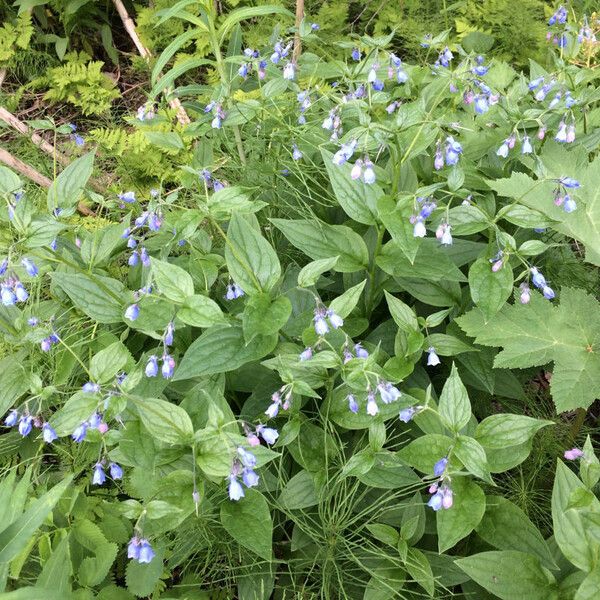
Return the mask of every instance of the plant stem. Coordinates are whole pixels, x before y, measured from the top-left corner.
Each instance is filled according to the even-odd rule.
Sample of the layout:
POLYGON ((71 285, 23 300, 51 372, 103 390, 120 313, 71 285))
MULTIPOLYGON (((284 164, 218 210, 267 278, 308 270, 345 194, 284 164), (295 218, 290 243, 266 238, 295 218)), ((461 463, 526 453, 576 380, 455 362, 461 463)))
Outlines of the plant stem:
POLYGON ((584 422, 587 414, 586 410, 582 408, 578 408, 576 411, 576 416, 572 424, 571 424, 569 436, 572 443, 576 441, 584 422))
POLYGON ((369 294, 367 304, 367 316, 370 317, 372 312, 375 295, 376 281, 376 259, 381 250, 383 237, 385 231, 385 227, 378 227, 377 232, 377 240, 372 259, 369 271, 369 294))

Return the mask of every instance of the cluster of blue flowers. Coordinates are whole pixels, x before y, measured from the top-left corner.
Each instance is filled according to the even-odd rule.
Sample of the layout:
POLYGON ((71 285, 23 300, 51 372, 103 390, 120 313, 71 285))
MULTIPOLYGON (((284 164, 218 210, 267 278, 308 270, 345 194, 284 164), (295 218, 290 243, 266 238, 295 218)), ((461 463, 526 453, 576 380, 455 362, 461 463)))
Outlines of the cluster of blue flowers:
POLYGON ((271 399, 271 404, 266 408, 265 414, 270 418, 275 418, 278 414, 280 409, 287 410, 289 409, 292 396, 292 392, 288 385, 284 385, 277 391, 272 394, 271 399))
POLYGON ((71 130, 72 133, 70 135, 71 140, 79 147, 83 147, 85 145, 85 141, 83 137, 79 134, 77 132, 77 127, 75 124, 71 123, 68 125, 71 130))
POLYGON ((155 118, 156 114, 155 112, 155 108, 153 104, 148 103, 139 107, 137 110, 136 116, 138 120, 143 122, 145 121, 149 121, 155 118))
POLYGON ((208 169, 204 169, 199 173, 200 177, 204 182, 207 188, 212 189, 215 193, 225 188, 225 184, 219 180, 213 177, 212 173, 208 169))
MULTIPOLYGON (((401 397, 401 392, 392 384, 384 380, 380 380, 375 389, 368 389, 367 394, 366 413, 370 416, 374 416, 378 414, 380 410, 377 401, 377 393, 381 401, 385 404, 389 404, 401 397)), ((355 396, 349 393, 346 398, 349 410, 356 415, 359 410, 359 406, 355 396)))
POLYGON ((461 144, 455 140, 452 136, 448 136, 445 141, 445 146, 443 150, 441 141, 437 142, 436 150, 434 158, 434 168, 437 170, 441 170, 445 165, 452 166, 457 164, 463 151, 461 144))
POLYGON ((222 123, 226 116, 226 114, 221 104, 215 101, 211 101, 208 105, 205 106, 204 111, 206 113, 212 113, 213 117, 211 124, 212 129, 219 129, 222 127, 222 123))
POLYGON ((109 428, 107 423, 103 419, 103 415, 96 411, 85 421, 78 425, 71 435, 71 438, 78 443, 83 442, 87 435, 88 429, 96 429, 102 434, 106 433, 109 428))
MULTIPOLYGON (((0 297, 1 301, 4 306, 12 306, 17 303, 26 302, 29 296, 29 293, 19 278, 15 274, 4 278, 0 284, 0 297)), ((30 277, 36 277, 39 273, 38 268, 33 261, 25 257, 21 259, 21 264, 30 277)), ((4 259, 0 265, 0 277, 5 276, 8 270, 9 264, 8 259, 4 259)))
POLYGON ((428 356, 427 361, 427 366, 436 366, 440 364, 441 362, 439 357, 436 352, 435 348, 432 346, 430 346, 427 351, 428 356))
MULTIPOLYGON (((535 287, 541 290, 542 294, 546 299, 551 300, 555 297, 555 293, 553 289, 548 285, 546 280, 542 273, 535 267, 530 267, 530 273, 532 278, 532 282, 535 287)), ((527 302, 523 302, 523 294, 524 290, 522 290, 521 299, 521 303, 527 303, 529 301, 528 292, 526 296, 527 302)))
POLYGON ((322 336, 326 335, 330 330, 329 325, 335 329, 342 327, 344 323, 343 319, 332 310, 325 307, 317 307, 314 312, 314 316, 313 318, 315 331, 317 335, 322 336))
POLYGON ((151 562, 155 555, 155 553, 151 545, 147 539, 134 536, 130 541, 128 545, 128 558, 143 564, 151 562))
POLYGON ((240 298, 245 294, 243 290, 239 285, 234 282, 227 285, 226 290, 225 299, 229 301, 240 298))
POLYGON ((454 56, 450 50, 447 46, 439 53, 438 57, 433 66, 436 68, 443 67, 448 68, 454 56))
POLYGON ((244 490, 242 485, 239 480, 240 475, 244 485, 248 488, 257 486, 259 482, 259 476, 254 470, 257 461, 255 455, 241 447, 237 447, 237 452, 238 456, 234 459, 231 471, 229 477, 229 482, 228 493, 231 500, 237 501, 244 497, 244 490))
POLYGON ((57 439, 58 436, 53 428, 49 423, 44 421, 38 416, 32 416, 26 408, 22 415, 17 409, 12 409, 4 420, 4 425, 8 427, 12 427, 18 424, 17 428, 21 436, 26 437, 31 433, 33 427, 41 428, 42 432, 42 438, 46 443, 50 443, 57 439))
POLYGON ((554 192, 554 204, 563 208, 566 213, 570 213, 576 210, 577 205, 571 194, 566 190, 571 189, 576 189, 580 187, 579 181, 569 177, 562 177, 557 180, 557 187, 554 192))
MULTIPOLYGON (((162 337, 163 349, 163 353, 160 360, 162 361, 161 372, 162 377, 169 380, 173 375, 176 364, 175 360, 167 349, 174 344, 174 330, 175 332, 174 322, 169 322, 162 337)), ((145 369, 145 375, 151 378, 157 376, 159 370, 158 363, 159 358, 155 355, 151 355, 148 359, 145 369)))
POLYGON ((135 302, 127 307, 124 314, 125 318, 129 320, 134 321, 139 317, 140 309, 138 302, 142 297, 151 293, 153 288, 150 286, 146 286, 134 292, 133 294, 135 302))
MULTIPOLYGON (((497 156, 503 158, 507 158, 510 151, 515 147, 517 139, 517 135, 513 133, 507 138, 506 138, 496 152, 497 156)), ((533 148, 529 136, 524 135, 522 139, 521 148, 521 154, 529 154, 533 152, 533 148)))
POLYGON ((453 503, 453 493, 450 484, 450 478, 447 473, 448 458, 445 457, 438 460, 434 466, 434 475, 440 479, 431 485, 428 490, 431 496, 427 504, 430 507, 436 512, 441 509, 448 509, 452 507, 453 503))
POLYGON ((425 221, 432 213, 436 209, 437 205, 432 197, 417 197, 416 200, 418 213, 411 215, 410 219, 410 223, 413 224, 413 237, 424 237, 428 234, 425 225, 425 221))
MULTIPOLYGON (((103 485, 106 481, 106 474, 104 470, 104 465, 103 461, 100 461, 94 465, 93 472, 92 483, 95 485, 103 485)), ((118 480, 122 479, 123 475, 123 471, 120 465, 111 461, 109 464, 109 469, 110 477, 114 480, 118 480)))

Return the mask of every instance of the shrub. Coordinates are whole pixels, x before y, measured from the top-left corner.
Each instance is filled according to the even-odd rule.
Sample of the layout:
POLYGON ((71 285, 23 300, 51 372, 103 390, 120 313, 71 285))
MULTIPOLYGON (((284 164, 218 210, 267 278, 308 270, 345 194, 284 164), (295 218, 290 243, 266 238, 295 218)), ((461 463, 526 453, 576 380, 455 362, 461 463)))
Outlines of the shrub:
MULTIPOLYGON (((387 49, 392 37, 369 37, 341 42, 348 60, 329 59, 316 26, 303 22, 300 32, 305 51, 295 63, 290 38, 256 50, 243 48, 241 21, 287 12, 279 7, 240 8, 216 23, 213 3, 198 3, 211 53, 168 67, 177 43, 159 57, 149 101, 131 122, 148 145, 182 161, 148 190, 122 187, 117 194, 88 191, 95 155, 87 150, 58 175, 44 198, 23 191, 24 183, 9 169, 0 167, 0 191, 5 199, 0 324, 6 354, 0 372, 0 404, 5 416, 6 476, 0 484, 6 528, 0 534, 0 562, 7 563, 15 597, 56 594, 103 598, 174 597, 304 598, 485 597, 542 599, 591 597, 597 587, 599 463, 591 443, 569 449, 563 417, 578 411, 570 434, 577 437, 598 391, 598 301, 589 292, 551 277, 553 251, 570 253, 591 280, 600 261, 598 237, 597 73, 581 63, 582 52, 597 51, 589 30, 569 23, 560 9, 550 21, 557 54, 546 67, 532 61, 529 75, 447 41, 446 34, 421 40, 433 64, 408 64, 387 49), (498 493, 529 457, 536 437, 552 429, 566 461, 579 461, 579 475, 559 460, 551 498, 553 537, 544 535, 523 508, 498 493), (502 410, 511 401, 525 406, 526 385, 541 370, 548 374, 555 413, 532 415, 502 410), (195 119, 188 127, 172 126, 151 101, 170 88, 196 98, 186 106, 195 119), (220 77, 212 89, 180 89, 178 79, 202 66, 220 77), (103 220, 73 218, 80 202, 91 204, 103 220)), ((58 135, 71 129, 49 125, 58 135)))

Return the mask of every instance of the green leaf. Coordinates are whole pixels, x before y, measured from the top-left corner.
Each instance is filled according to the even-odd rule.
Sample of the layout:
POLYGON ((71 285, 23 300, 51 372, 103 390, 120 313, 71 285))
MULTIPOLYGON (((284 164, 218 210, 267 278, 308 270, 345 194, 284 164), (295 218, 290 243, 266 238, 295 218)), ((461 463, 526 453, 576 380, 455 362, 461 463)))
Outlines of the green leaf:
POLYGON ((473 302, 480 308, 487 321, 500 310, 512 293, 514 280, 512 269, 507 261, 498 272, 493 272, 489 261, 485 258, 480 258, 472 264, 469 270, 469 286, 473 302))
POLYGON ((21 397, 30 387, 31 379, 30 374, 26 371, 22 362, 18 355, 10 355, 0 360, 0 414, 4 415, 17 399, 21 397))
POLYGON ((468 423, 471 417, 471 406, 466 389, 461 380, 455 365, 453 364, 450 376, 445 383, 440 397, 438 409, 440 417, 445 425, 453 431, 458 432, 468 423))
POLYGON ((350 175, 352 167, 349 161, 339 166, 333 164, 332 160, 333 154, 323 148, 321 152, 336 199, 348 216, 355 221, 368 225, 374 225, 377 220, 377 201, 383 194, 381 188, 375 184, 370 185, 363 182, 361 178, 353 180, 350 175))
POLYGON ((520 598, 531 600, 558 600, 554 577, 542 568, 538 558, 521 552, 513 551, 490 551, 455 560, 456 564, 476 582, 494 595, 504 600, 513 600, 520 598))
POLYGON ((48 210, 51 212, 58 208, 64 211, 73 212, 88 180, 92 174, 95 152, 89 152, 75 160, 63 170, 52 184, 48 190, 47 197, 47 202, 48 210))
POLYGON ((190 418, 184 409, 170 402, 164 400, 153 398, 131 398, 135 404, 141 419, 144 426, 153 437, 158 440, 170 444, 186 444, 190 442, 194 433, 194 429, 190 418))
POLYGON ((438 355, 443 356, 452 356, 467 352, 476 352, 477 349, 457 338, 450 335, 438 333, 435 333, 430 335, 425 339, 424 348, 433 347, 438 355))
POLYGON ((179 35, 165 48, 157 59, 152 70, 151 80, 153 84, 156 82, 159 76, 169 61, 179 50, 185 46, 195 37, 199 37, 199 31, 195 28, 190 28, 190 29, 179 35))
POLYGON ((69 543, 69 536, 64 536, 52 551, 50 556, 43 565, 43 568, 36 582, 37 586, 43 588, 50 588, 62 594, 67 597, 71 590, 71 584, 72 568, 69 543))
POLYGON ((14 558, 26 547, 30 538, 43 523, 72 481, 72 475, 65 475, 61 481, 42 496, 31 503, 25 512, 0 532, 0 563, 8 563, 14 558))
POLYGON ((486 501, 486 510, 483 518, 476 529, 477 534, 492 546, 501 550, 515 550, 536 556, 546 568, 553 569, 558 568, 546 542, 537 528, 520 508, 507 499, 500 496, 487 496, 486 501))
POLYGON ((273 14, 278 14, 289 17, 293 17, 292 13, 282 6, 272 5, 265 5, 254 7, 244 7, 231 11, 221 25, 217 33, 221 45, 232 27, 244 20, 258 17, 262 17, 273 14))
POLYGON ((194 287, 191 275, 179 266, 153 258, 151 262, 153 276, 159 291, 170 300, 179 303, 183 302, 186 298, 194 294, 194 287))
POLYGON ((131 593, 140 598, 144 598, 152 595, 156 587, 163 572, 163 562, 164 550, 161 548, 155 548, 155 556, 150 563, 142 563, 132 560, 128 561, 126 569, 125 577, 127 588, 131 593))
POLYGON ((467 470, 474 475, 487 482, 493 484, 489 471, 489 467, 487 461, 486 452, 479 442, 472 438, 467 436, 459 435, 456 440, 456 444, 454 448, 454 454, 462 463, 467 470))
POLYGON ((272 543, 273 525, 267 501, 261 493, 253 489, 245 489, 245 497, 236 502, 227 500, 222 503, 220 512, 221 522, 227 532, 243 547, 257 554, 265 560, 270 561, 272 554, 272 543))
POLYGON ((153 146, 169 151, 176 151, 184 149, 184 143, 180 136, 177 132, 144 131, 144 135, 153 146))
POLYGON ((277 342, 277 335, 261 336, 255 337, 250 343, 246 344, 242 326, 215 326, 208 329, 189 346, 174 376, 174 381, 189 379, 215 373, 222 373, 235 370, 249 362, 257 360, 268 354, 274 349, 277 342))
POLYGON ((194 295, 186 297, 182 306, 177 313, 177 318, 186 324, 198 327, 207 328, 219 324, 225 323, 226 321, 221 309, 216 302, 206 296, 200 295, 194 295))
POLYGON ((321 274, 333 269, 340 257, 336 256, 335 257, 322 259, 311 262, 302 268, 298 275, 298 286, 303 287, 309 287, 315 284, 319 278, 321 274))
POLYGON ((589 434, 583 447, 584 455, 579 463, 581 481, 590 489, 593 489, 600 479, 600 462, 595 453, 589 434))
POLYGON ((372 534, 375 539, 393 547, 396 547, 400 538, 398 531, 389 525, 378 523, 366 524, 367 530, 372 534))
POLYGON ((588 407, 600 394, 600 353, 597 348, 600 343, 600 305, 596 299, 582 290, 563 288, 561 292, 561 302, 559 308, 544 299, 536 292, 532 292, 531 302, 527 305, 516 304, 504 307, 490 323, 485 323, 480 312, 472 311, 456 320, 461 328, 479 344, 504 347, 493 362, 495 367, 520 368, 543 365, 551 361, 555 363, 551 384, 551 392, 558 412, 588 407))
POLYGON ((287 510, 298 510, 310 507, 316 505, 319 501, 313 476, 307 470, 301 470, 289 480, 283 489, 278 500, 287 510))
POLYGON ((438 245, 433 245, 429 240, 425 239, 420 246, 412 263, 407 259, 399 246, 392 241, 385 244, 376 260, 377 265, 387 273, 395 277, 403 277, 436 281, 465 281, 464 275, 443 250, 438 245))
POLYGON ((586 248, 586 260, 600 267, 600 250, 598 246, 600 235, 600 155, 590 163, 581 164, 581 159, 586 156, 585 150, 579 149, 574 152, 569 152, 556 144, 548 144, 542 156, 542 160, 547 170, 546 175, 547 179, 536 181, 524 173, 513 173, 510 178, 486 182, 489 186, 503 196, 516 199, 519 203, 542 213, 545 217, 554 221, 552 228, 583 243, 586 248), (578 207, 573 213, 567 213, 551 201, 556 184, 552 179, 564 176, 566 166, 578 165, 575 174, 582 186, 574 192, 578 207))
POLYGON ((405 571, 399 567, 389 566, 379 566, 372 571, 372 575, 364 591, 363 600, 388 600, 392 597, 403 587, 406 577, 405 571))
POLYGON ((234 448, 226 434, 208 426, 206 429, 198 431, 195 436, 196 444, 196 452, 198 465, 207 476, 212 477, 225 477, 230 474, 232 462, 234 457, 234 448))
MULTIPOLYGON (((576 510, 567 510, 570 503, 573 492, 586 489, 577 477, 563 462, 558 460, 552 495, 552 515, 554 530, 554 538, 563 555, 574 565, 579 569, 590 572, 596 563, 598 553, 600 546, 597 541, 592 541, 591 537, 586 535, 587 529, 580 512, 576 510)), ((598 499, 594 503, 599 506, 598 499)))
POLYGON ((148 96, 150 100, 155 98, 164 90, 172 86, 176 79, 180 77, 188 71, 205 65, 212 65, 213 61, 201 58, 191 58, 177 63, 177 64, 159 79, 154 85, 148 96))
POLYGON ((397 204, 393 199, 388 196, 381 197, 378 202, 378 209, 380 218, 393 240, 397 245, 408 261, 412 264, 422 242, 422 238, 414 236, 414 227, 409 218, 413 215, 414 209, 414 195, 402 197, 397 204))
POLYGON ((331 225, 315 219, 309 220, 295 220, 271 219, 274 225, 281 230, 290 243, 314 260, 329 258, 338 256, 338 260, 335 266, 335 270, 342 273, 359 271, 367 266, 369 260, 367 247, 361 236, 348 227, 341 225, 331 225))
POLYGON ((234 213, 230 221, 227 236, 227 244, 225 250, 225 255, 229 272, 232 277, 241 287, 248 294, 271 291, 281 276, 281 267, 277 255, 272 247, 262 235, 241 215, 234 213))
POLYGON ((437 521, 438 547, 440 553, 444 552, 454 546, 473 531, 479 524, 484 514, 486 505, 485 494, 479 486, 466 477, 452 478, 452 488, 454 496, 453 506, 449 509, 441 509, 436 514, 437 521))
POLYGON ((427 592, 430 597, 434 597, 435 587, 435 579, 429 561, 425 555, 418 549, 409 547, 407 553, 407 557, 405 562, 405 566, 410 576, 427 592))
POLYGON ((71 396, 63 406, 51 416, 49 422, 56 431, 59 437, 71 435, 78 426, 83 422, 88 420, 96 409, 100 400, 99 395, 87 393, 80 391, 71 396))
POLYGON ((551 425, 555 425, 552 421, 537 419, 523 415, 507 414, 496 414, 486 418, 477 426, 475 437, 486 449, 501 449, 522 444, 530 440, 539 429, 551 425))
POLYGON ((23 186, 21 179, 10 169, 4 166, 0 165, 0 193, 5 194, 10 194, 19 191, 23 186))
POLYGON ((453 444, 452 439, 448 436, 437 434, 428 434, 419 437, 412 441, 398 452, 398 457, 411 466, 428 475, 432 475, 435 463, 443 457, 447 455, 453 444))
POLYGON ((122 297, 124 288, 120 282, 114 279, 97 275, 89 275, 58 272, 53 272, 52 277, 53 282, 61 288, 69 297, 75 306, 95 321, 103 324, 120 323, 123 319, 122 297))
POLYGON ((598 596, 598 591, 600 588, 600 568, 597 566, 591 573, 590 572, 578 588, 573 600, 596 600, 598 596))
POLYGON ((390 314, 399 328, 405 331, 418 331, 419 327, 416 315, 413 309, 407 305, 401 300, 392 295, 388 292, 384 291, 390 314))
POLYGON ((130 353, 122 342, 118 341, 113 343, 106 348, 95 354, 90 363, 90 373, 94 381, 100 383, 107 383, 120 371, 124 368, 127 362, 130 358, 130 353))
POLYGON ((81 246, 81 258, 90 266, 100 265, 108 259, 119 245, 124 243, 122 236, 123 230, 123 226, 119 224, 107 226, 90 233, 84 240, 81 246))
POLYGON ((341 295, 331 301, 329 308, 342 318, 347 318, 357 305, 367 280, 363 280, 363 281, 347 290, 341 295))
POLYGON ((292 311, 292 304, 288 298, 284 296, 280 296, 272 301, 268 294, 261 294, 252 296, 248 300, 242 318, 244 337, 249 344, 256 336, 266 336, 275 334, 287 323, 292 311))
POLYGON ((105 579, 116 557, 118 550, 117 544, 108 542, 100 529, 97 525, 86 519, 83 519, 76 522, 73 527, 73 535, 77 542, 89 551, 95 556, 88 556, 82 560, 77 571, 78 582, 87 587, 98 585, 105 579))

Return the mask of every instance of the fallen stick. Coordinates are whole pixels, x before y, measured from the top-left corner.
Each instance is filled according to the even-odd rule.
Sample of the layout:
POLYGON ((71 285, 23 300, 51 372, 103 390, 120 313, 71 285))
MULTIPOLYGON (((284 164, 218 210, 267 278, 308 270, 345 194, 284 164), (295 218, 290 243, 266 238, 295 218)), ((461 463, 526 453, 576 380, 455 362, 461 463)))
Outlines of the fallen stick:
MULTIPOLYGON (((139 37, 136 31, 135 24, 129 15, 122 1, 123 0, 112 0, 114 4, 126 30, 137 49, 140 55, 148 61, 151 59, 152 55, 149 49, 144 46, 139 37)), ((178 98, 168 100, 169 104, 176 112, 177 118, 180 124, 185 125, 191 123, 190 119, 178 98)))
POLYGON ((295 25, 295 30, 293 52, 293 62, 296 64, 300 56, 302 50, 302 46, 300 34, 300 28, 302 21, 304 17, 304 0, 296 0, 295 25))
MULTIPOLYGON (((11 168, 40 185, 47 188, 51 187, 53 182, 47 177, 37 171, 32 167, 14 156, 4 149, 0 148, 0 161, 11 168)), ((84 204, 80 202, 77 207, 78 212, 89 217, 96 214, 84 204)))
POLYGON ((56 149, 54 146, 45 140, 38 134, 34 132, 31 132, 27 125, 21 121, 15 116, 3 107, 0 106, 0 119, 21 133, 29 137, 33 143, 45 152, 53 156, 55 156, 57 161, 64 165, 69 164, 70 160, 56 149))

